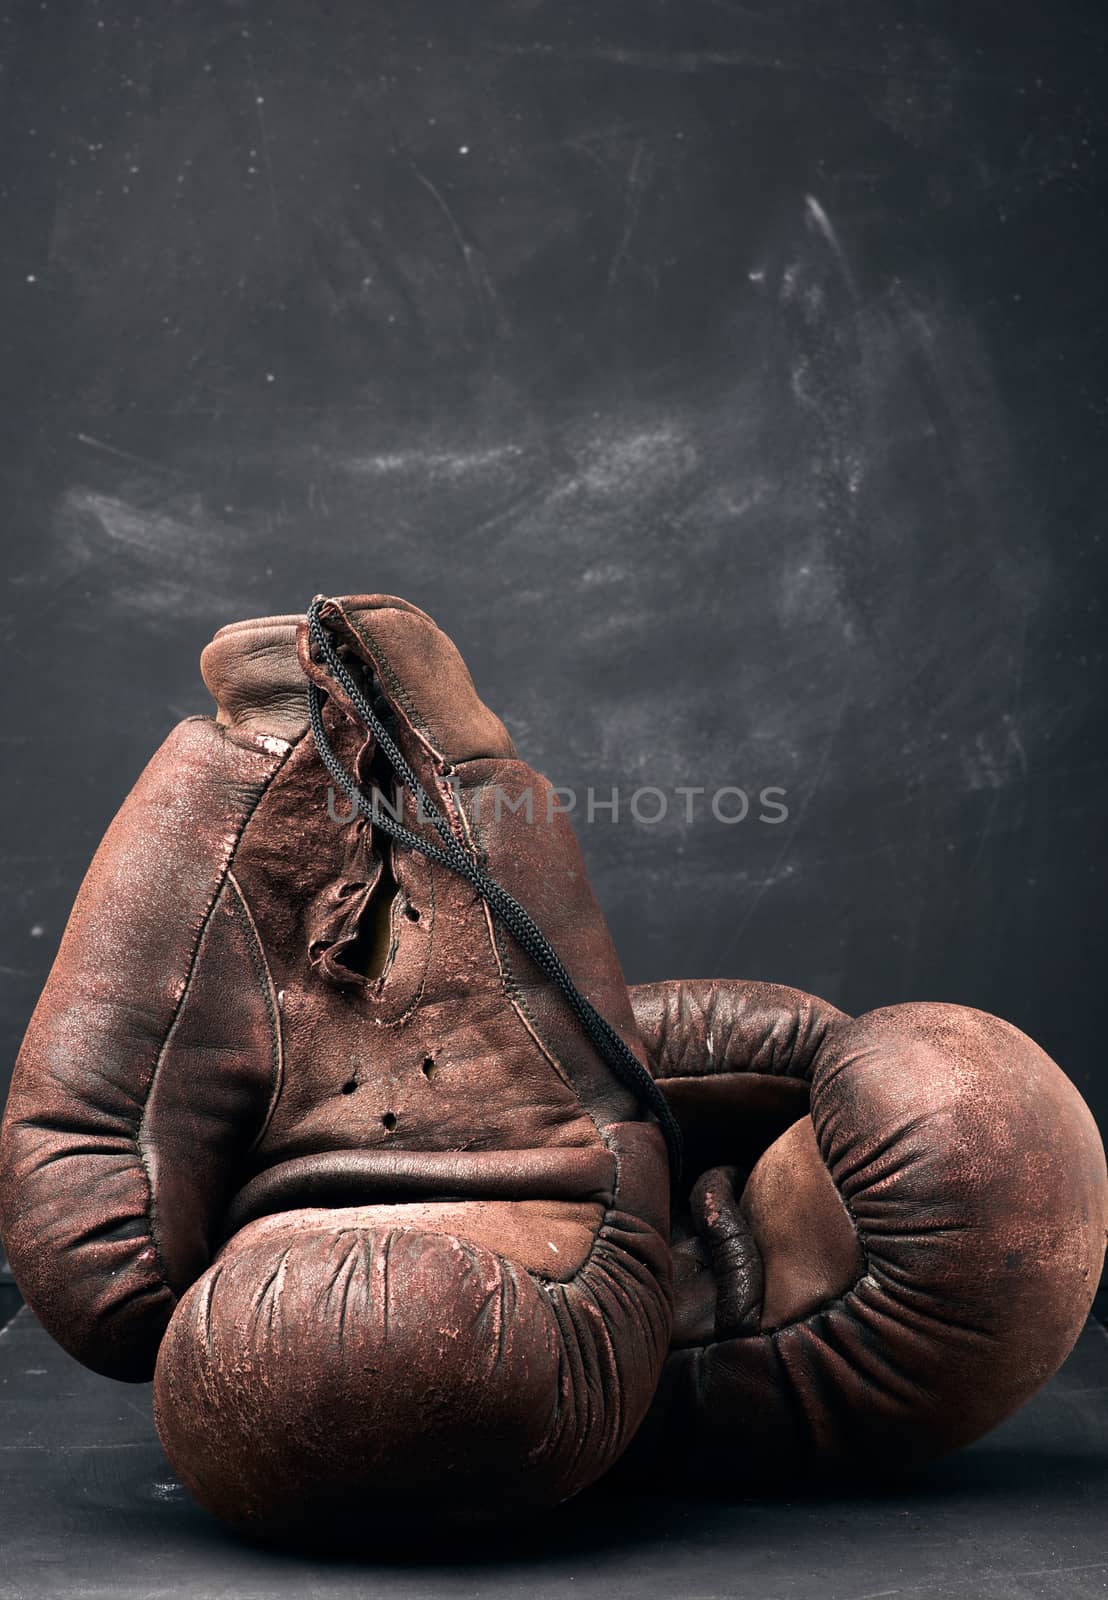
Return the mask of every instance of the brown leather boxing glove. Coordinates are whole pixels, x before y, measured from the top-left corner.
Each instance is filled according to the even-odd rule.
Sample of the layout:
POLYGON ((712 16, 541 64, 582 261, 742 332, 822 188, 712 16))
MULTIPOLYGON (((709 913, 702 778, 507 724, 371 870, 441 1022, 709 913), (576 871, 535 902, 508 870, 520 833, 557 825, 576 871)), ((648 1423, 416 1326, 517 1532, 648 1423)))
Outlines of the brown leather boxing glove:
POLYGON ((1029 1038, 997 1018, 952 1004, 901 1004, 851 1019, 824 1002, 783 986, 742 982, 672 982, 632 988, 632 1005, 659 1081, 685 1133, 685 1181, 673 1201, 675 1320, 672 1348, 654 1405, 627 1464, 708 1475, 718 1488, 752 1470, 760 1478, 850 1467, 878 1471, 965 1445, 1003 1420, 1057 1369, 1072 1346, 1090 1308, 1103 1261, 1108 1203, 1104 1152, 1093 1119, 1074 1085, 1029 1038))
POLYGON ((121 1379, 155 1379, 156 1420, 170 1461, 193 1493, 220 1517, 265 1535, 365 1525, 413 1510, 424 1520, 500 1514, 564 1499, 600 1475, 625 1447, 650 1402, 670 1328, 666 1150, 658 1123, 669 1115, 645 1068, 617 959, 568 824, 475 690, 457 651, 426 615, 401 600, 375 596, 313 604, 310 621, 276 617, 221 629, 201 662, 219 714, 183 722, 153 759, 99 847, 18 1060, 0 1146, 0 1222, 20 1286, 46 1327, 81 1361, 121 1379))

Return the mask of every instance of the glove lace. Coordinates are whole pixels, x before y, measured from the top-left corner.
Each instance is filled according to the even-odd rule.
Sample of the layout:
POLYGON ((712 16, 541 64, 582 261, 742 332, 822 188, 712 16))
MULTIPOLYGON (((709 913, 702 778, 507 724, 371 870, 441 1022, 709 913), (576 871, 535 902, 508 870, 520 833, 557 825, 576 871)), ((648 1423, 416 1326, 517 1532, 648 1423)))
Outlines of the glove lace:
POLYGON ((459 841, 442 811, 431 801, 353 673, 342 658, 319 614, 325 600, 316 598, 306 614, 312 649, 344 692, 402 786, 416 803, 419 815, 428 818, 442 842, 441 846, 417 833, 371 802, 332 747, 323 722, 324 692, 315 682, 308 682, 309 719, 318 754, 331 778, 363 816, 397 843, 459 874, 473 886, 495 917, 538 968, 562 992, 595 1049, 617 1078, 655 1114, 665 1139, 674 1181, 679 1179, 682 1154, 681 1132, 662 1091, 616 1030, 578 990, 558 954, 524 907, 488 874, 459 841))

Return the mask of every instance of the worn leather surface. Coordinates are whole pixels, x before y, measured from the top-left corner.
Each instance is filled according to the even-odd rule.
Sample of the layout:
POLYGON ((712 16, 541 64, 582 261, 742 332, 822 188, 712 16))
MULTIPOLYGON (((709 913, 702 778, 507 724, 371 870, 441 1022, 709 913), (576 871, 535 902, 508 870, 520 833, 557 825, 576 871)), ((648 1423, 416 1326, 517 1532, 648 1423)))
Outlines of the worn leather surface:
POLYGON ((899 1004, 852 1020, 820 1000, 784 987, 757 983, 675 982, 633 988, 632 1002, 656 1075, 683 1125, 689 1157, 683 1192, 674 1197, 675 1323, 673 1346, 651 1414, 632 1447, 628 1470, 704 1475, 716 1486, 853 1467, 875 1472, 971 1442, 1012 1412, 1060 1366, 1085 1322, 1102 1268, 1108 1211, 1104 1152, 1093 1119, 1074 1085, 1029 1038, 997 1018, 955 1005, 899 1004))
MULTIPOLYGON (((0 1138, 0 1220, 19 1282, 35 1312, 73 1355, 113 1377, 155 1380, 156 1418, 171 1463, 199 1499, 224 1519, 282 1536, 338 1518, 422 1507, 422 1515, 472 1517, 561 1500, 597 1477, 623 1450, 650 1402, 670 1334, 667 1160, 659 1131, 593 1050, 566 1002, 499 929, 467 882, 407 850, 328 800, 328 781, 307 728, 305 671, 321 677, 295 617, 240 623, 218 633, 202 659, 218 715, 183 723, 154 757, 96 853, 20 1055, 0 1138)), ((352 657, 373 668, 406 760, 487 868, 532 913, 589 999, 642 1055, 622 975, 566 818, 547 812, 547 784, 518 759, 503 725, 482 703, 454 646, 420 610, 387 596, 330 603, 328 620, 352 657)), ((332 743, 368 788, 381 779, 374 745, 335 694, 324 711, 332 743)), ((409 803, 404 821, 430 834, 409 803)))

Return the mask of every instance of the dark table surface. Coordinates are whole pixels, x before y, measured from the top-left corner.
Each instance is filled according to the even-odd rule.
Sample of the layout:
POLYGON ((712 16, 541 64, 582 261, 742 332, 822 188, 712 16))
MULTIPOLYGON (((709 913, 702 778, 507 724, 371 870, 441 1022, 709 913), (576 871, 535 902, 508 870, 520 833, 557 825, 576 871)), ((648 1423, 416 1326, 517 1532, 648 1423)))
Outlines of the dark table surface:
POLYGON ((552 1594, 582 1600, 656 1596, 855 1600, 969 1597, 979 1600, 1084 1600, 1108 1589, 1108 1334, 1091 1322, 1061 1374, 1013 1420, 967 1452, 879 1490, 707 1503, 673 1493, 652 1497, 594 1491, 548 1518, 543 1529, 487 1534, 478 1548, 449 1544, 441 1550, 366 1519, 364 1557, 303 1558, 252 1547, 225 1533, 189 1500, 168 1469, 152 1427, 149 1389, 121 1386, 87 1372, 57 1349, 24 1309, 0 1335, 0 1591, 5 1600, 185 1596, 193 1599, 336 1595, 485 1597, 524 1592, 533 1600, 552 1594))

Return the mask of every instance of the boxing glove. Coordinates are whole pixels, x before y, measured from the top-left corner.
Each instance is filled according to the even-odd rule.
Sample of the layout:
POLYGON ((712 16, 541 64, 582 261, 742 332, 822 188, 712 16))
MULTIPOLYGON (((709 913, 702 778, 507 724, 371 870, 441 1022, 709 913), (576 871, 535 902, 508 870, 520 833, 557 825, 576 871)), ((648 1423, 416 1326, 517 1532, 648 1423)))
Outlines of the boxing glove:
POLYGON ((673 1202, 675 1333, 659 1391, 627 1466, 706 1474, 718 1489, 752 1472, 760 1480, 853 1468, 879 1472, 966 1445, 1006 1417, 1059 1367, 1083 1326, 1103 1264, 1108 1203, 1104 1153, 1093 1119, 1075 1087, 1032 1040, 997 1018, 952 1004, 898 1004, 854 1019, 799 991, 763 983, 673 982, 633 988, 632 1006, 657 1077, 686 1136, 685 1179, 673 1202))
POLYGON ((476 692, 456 649, 424 613, 396 598, 371 596, 314 603, 308 621, 277 617, 221 629, 201 659, 218 714, 181 723, 148 765, 96 853, 18 1059, 0 1141, 0 1221, 21 1290, 46 1327, 78 1359, 114 1378, 154 1381, 156 1422, 170 1462, 196 1498, 223 1519, 265 1536, 365 1526, 415 1510, 423 1521, 501 1514, 563 1500, 600 1475, 629 1441, 654 1391, 669 1336, 667 1108, 644 1065, 617 959, 568 823, 476 692))

